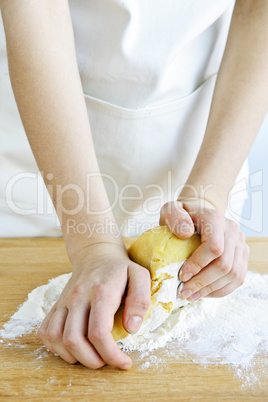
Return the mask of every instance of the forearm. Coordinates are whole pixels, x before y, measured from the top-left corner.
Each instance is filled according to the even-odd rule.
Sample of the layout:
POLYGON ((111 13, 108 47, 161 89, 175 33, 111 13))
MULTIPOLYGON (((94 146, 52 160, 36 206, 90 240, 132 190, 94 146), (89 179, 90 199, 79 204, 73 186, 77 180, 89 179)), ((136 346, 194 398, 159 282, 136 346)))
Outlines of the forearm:
POLYGON ((80 222, 93 228, 94 224, 105 224, 105 220, 113 221, 112 212, 101 213, 109 208, 109 202, 101 178, 94 178, 94 191, 88 187, 88 174, 100 173, 94 150, 86 107, 77 66, 71 20, 67 1, 21 1, 13 0, 12 2, 4 1, 1 4, 6 35, 10 75, 14 93, 24 127, 39 168, 43 172, 44 178, 61 222, 63 232, 68 251, 71 255, 77 249, 105 238, 110 241, 119 242, 110 235, 105 236, 105 232, 100 236, 96 233, 89 239, 89 231, 83 234, 68 232, 68 219, 74 219, 77 226, 80 222), (100 214, 91 214, 99 210, 100 214))
POLYGON ((268 103, 268 7, 268 0, 238 0, 235 6, 226 47, 216 83, 208 122, 203 142, 199 153, 185 187, 180 194, 180 198, 196 195, 204 197, 224 213, 227 205, 228 195, 243 163, 256 136, 267 111, 268 103))

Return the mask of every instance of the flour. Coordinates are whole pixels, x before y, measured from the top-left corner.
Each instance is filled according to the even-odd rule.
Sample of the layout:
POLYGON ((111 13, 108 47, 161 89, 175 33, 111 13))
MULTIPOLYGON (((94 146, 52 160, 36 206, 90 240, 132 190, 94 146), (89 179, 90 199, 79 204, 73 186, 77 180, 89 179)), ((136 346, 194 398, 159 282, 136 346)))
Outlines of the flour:
POLYGON ((159 269, 155 272, 155 276, 158 289, 154 294, 155 299, 155 304, 149 318, 144 321, 139 331, 136 335, 129 335, 120 342, 120 344, 125 345, 130 348, 133 344, 134 346, 132 350, 136 349, 135 344, 138 346, 140 344, 139 340, 152 333, 157 328, 161 326, 167 319, 172 311, 189 303, 188 301, 177 298, 178 288, 181 282, 179 279, 179 271, 184 262, 183 260, 181 263, 174 263, 159 269))
POLYGON ((37 327, 39 326, 51 308, 59 298, 62 291, 72 274, 65 274, 50 280, 48 284, 35 288, 28 296, 28 300, 22 304, 22 305, 14 315, 10 318, 9 322, 4 325, 4 329, 0 331, 0 337, 10 339, 14 339, 30 333, 37 327))
POLYGON ((189 304, 182 309, 175 309, 161 327, 150 333, 139 335, 139 333, 122 340, 121 344, 124 350, 153 350, 165 346, 167 342, 175 339, 179 341, 187 341, 187 349, 194 353, 198 350, 198 356, 208 360, 212 358, 227 359, 232 363, 245 363, 250 360, 256 352, 256 347, 261 345, 263 350, 268 351, 268 276, 249 272, 244 285, 231 294, 223 298, 205 298, 193 303, 189 304))
MULTIPOLYGON (((188 304, 182 308, 178 304, 161 326, 151 332, 141 331, 137 334, 129 336, 118 343, 119 347, 126 351, 138 350, 142 356, 148 356, 148 363, 142 365, 143 369, 148 368, 156 357, 149 356, 149 352, 159 348, 165 347, 166 355, 179 357, 189 354, 194 362, 202 364, 228 364, 234 367, 238 376, 243 377, 253 366, 254 359, 257 355, 268 356, 268 275, 262 275, 248 271, 244 285, 231 294, 223 298, 207 298, 188 304)), ((48 284, 36 288, 28 295, 28 299, 9 320, 0 332, 1 339, 14 339, 29 333, 39 326, 44 318, 60 295, 71 274, 66 274, 50 280, 48 284)), ((162 301, 167 301, 170 297, 174 298, 174 289, 168 293, 168 286, 163 286, 162 301)), ((267 359, 263 359, 261 368, 267 372, 268 368, 267 359)), ((251 379, 255 378, 253 372, 251 379)))

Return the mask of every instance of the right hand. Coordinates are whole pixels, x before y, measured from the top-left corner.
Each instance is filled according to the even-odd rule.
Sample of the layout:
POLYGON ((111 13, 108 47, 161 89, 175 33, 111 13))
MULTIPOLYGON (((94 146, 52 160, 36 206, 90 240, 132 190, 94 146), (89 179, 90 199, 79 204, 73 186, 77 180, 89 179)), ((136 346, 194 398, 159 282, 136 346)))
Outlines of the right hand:
POLYGON ((73 273, 71 277, 58 300, 47 315, 38 331, 38 335, 44 344, 51 352, 60 356, 68 363, 73 364, 78 361, 87 367, 95 369, 99 368, 106 364, 118 367, 122 369, 129 369, 132 364, 130 357, 123 353, 118 347, 112 336, 111 332, 113 327, 114 315, 125 297, 124 303, 123 326, 127 332, 134 333, 138 331, 150 304, 150 275, 148 270, 129 260, 127 253, 125 248, 116 244, 100 243, 91 245, 78 251, 72 261, 73 273))

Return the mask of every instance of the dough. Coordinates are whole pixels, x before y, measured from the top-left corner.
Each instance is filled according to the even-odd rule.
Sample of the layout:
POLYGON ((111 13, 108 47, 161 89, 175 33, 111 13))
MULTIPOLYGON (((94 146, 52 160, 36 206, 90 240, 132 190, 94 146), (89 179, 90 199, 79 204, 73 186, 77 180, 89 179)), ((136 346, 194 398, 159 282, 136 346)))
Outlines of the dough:
MULTIPOLYGON (((191 238, 184 240, 179 239, 171 232, 167 226, 159 226, 143 233, 128 249, 128 253, 131 260, 148 269, 151 275, 151 304, 141 328, 138 333, 152 331, 162 324, 172 311, 175 305, 179 307, 188 303, 178 299, 179 306, 177 302, 177 288, 180 282, 178 278, 178 271, 184 262, 194 251, 201 243, 199 234, 194 234, 191 238)), ((112 332, 113 337, 117 341, 130 335, 123 329, 122 320, 124 306, 122 304, 115 316, 114 325, 112 332)))
POLYGON ((160 226, 144 232, 128 249, 128 253, 131 260, 146 268, 150 271, 152 280, 155 280, 158 270, 163 267, 186 260, 200 244, 200 237, 198 234, 194 234, 191 238, 184 240, 179 239, 171 232, 167 226, 160 226))

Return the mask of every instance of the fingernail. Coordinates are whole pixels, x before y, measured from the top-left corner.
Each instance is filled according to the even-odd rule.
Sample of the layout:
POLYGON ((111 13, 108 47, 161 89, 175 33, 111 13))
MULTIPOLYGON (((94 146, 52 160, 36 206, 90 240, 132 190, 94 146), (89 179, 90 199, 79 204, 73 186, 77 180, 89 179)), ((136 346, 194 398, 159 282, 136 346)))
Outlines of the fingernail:
POLYGON ((179 270, 178 275, 179 280, 182 281, 181 277, 182 273, 182 271, 186 263, 186 259, 182 264, 179 270))
POLYGON ((192 295, 192 291, 191 291, 187 289, 186 290, 182 290, 179 296, 181 299, 186 299, 192 295))
POLYGON ((197 293, 195 293, 190 297, 190 301, 195 301, 199 299, 200 297, 200 295, 197 291, 197 293))
POLYGON ((123 364, 120 368, 123 370, 129 370, 132 366, 132 364, 130 363, 125 363, 127 364, 123 364))
POLYGON ((136 333, 139 329, 142 323, 142 318, 138 316, 131 316, 128 321, 127 328, 129 333, 132 334, 136 333))
POLYGON ((189 280, 193 277, 193 274, 189 272, 185 272, 187 273, 182 273, 181 275, 181 279, 183 282, 187 282, 189 280))
POLYGON ((178 284, 177 293, 177 297, 180 297, 183 289, 183 284, 181 281, 179 285, 178 284))

